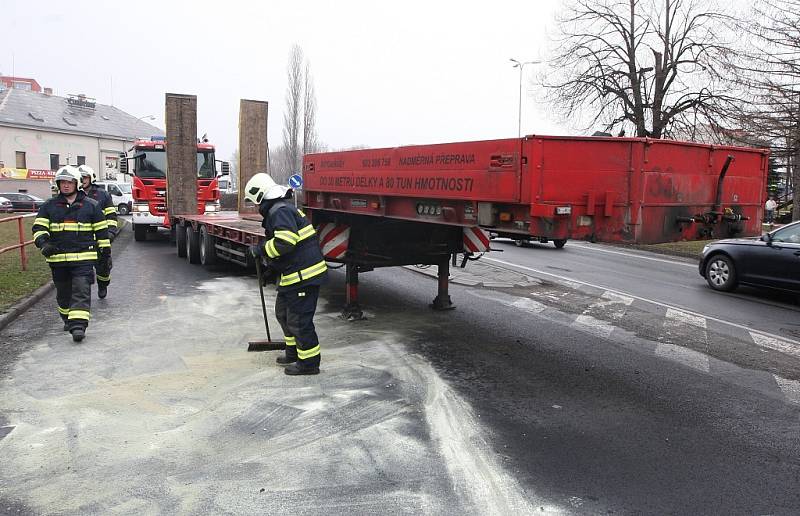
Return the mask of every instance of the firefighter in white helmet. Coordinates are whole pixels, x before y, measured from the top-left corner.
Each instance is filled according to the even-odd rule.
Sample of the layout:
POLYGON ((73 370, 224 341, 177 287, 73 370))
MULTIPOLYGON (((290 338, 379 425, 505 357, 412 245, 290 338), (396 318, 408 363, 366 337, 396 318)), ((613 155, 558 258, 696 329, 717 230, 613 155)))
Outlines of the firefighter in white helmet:
MULTIPOLYGON (((112 199, 109 193, 96 185, 96 175, 94 170, 90 167, 84 164, 79 166, 78 169, 81 175, 81 181, 82 187, 87 196, 95 200, 100 206, 108 225, 108 230, 109 236, 111 243, 116 238, 118 231, 118 222, 116 210, 112 199)), ((102 299, 106 297, 111 279, 112 259, 111 252, 100 256, 95 266, 98 289, 98 297, 102 299)))
POLYGON ((303 375, 318 374, 321 359, 319 341, 313 322, 321 285, 327 280, 327 267, 321 252, 316 232, 303 213, 290 202, 292 191, 290 187, 279 185, 266 173, 256 173, 245 185, 245 198, 257 205, 263 218, 262 225, 265 229, 266 241, 250 247, 250 253, 258 260, 266 260, 268 269, 275 272, 277 288, 275 308, 276 317, 282 329, 286 346, 285 354, 276 360, 277 364, 286 366, 285 373, 289 375, 303 375))
POLYGON ((110 254, 111 246, 107 229, 108 225, 98 203, 84 194, 80 189, 81 174, 74 166, 65 166, 58 170, 54 179, 59 189, 59 194, 45 202, 39 210, 32 227, 34 243, 41 251, 50 267, 57 294, 58 311, 64 323, 64 330, 70 332, 74 341, 79 342, 83 340, 90 319, 91 285, 94 280, 94 267, 99 255, 110 254))

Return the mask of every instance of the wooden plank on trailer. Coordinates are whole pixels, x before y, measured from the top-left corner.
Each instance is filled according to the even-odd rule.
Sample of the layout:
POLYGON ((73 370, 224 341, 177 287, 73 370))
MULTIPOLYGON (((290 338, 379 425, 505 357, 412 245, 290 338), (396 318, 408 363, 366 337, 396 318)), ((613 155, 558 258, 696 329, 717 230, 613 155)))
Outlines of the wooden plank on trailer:
POLYGON ((197 198, 197 98, 193 95, 167 93, 165 102, 166 124, 167 182, 167 204, 168 212, 172 216, 179 214, 194 214, 198 213, 197 198))
POLYGON ((238 209, 240 213, 257 213, 257 207, 245 205, 244 196, 244 187, 253 175, 260 172, 269 173, 268 164, 268 137, 267 133, 268 111, 268 102, 252 100, 241 99, 240 104, 239 135, 239 190, 238 209))

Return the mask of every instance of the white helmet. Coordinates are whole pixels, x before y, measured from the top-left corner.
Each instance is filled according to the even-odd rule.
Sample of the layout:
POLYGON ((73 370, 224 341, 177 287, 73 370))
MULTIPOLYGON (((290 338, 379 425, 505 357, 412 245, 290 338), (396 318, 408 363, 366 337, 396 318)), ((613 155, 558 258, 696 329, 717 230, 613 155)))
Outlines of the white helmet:
POLYGON ((69 165, 60 168, 56 173, 54 179, 55 184, 58 185, 58 182, 63 180, 70 181, 75 181, 77 185, 81 185, 81 174, 76 167, 69 165))
POLYGON ((91 179, 90 183, 94 183, 97 179, 95 171, 87 165, 83 164, 78 167, 78 170, 81 176, 82 177, 89 176, 91 179))
POLYGON ((250 178, 245 187, 245 199, 250 201, 257 205, 264 200, 270 200, 283 198, 290 189, 289 187, 276 184, 274 180, 266 173, 258 173, 250 178))

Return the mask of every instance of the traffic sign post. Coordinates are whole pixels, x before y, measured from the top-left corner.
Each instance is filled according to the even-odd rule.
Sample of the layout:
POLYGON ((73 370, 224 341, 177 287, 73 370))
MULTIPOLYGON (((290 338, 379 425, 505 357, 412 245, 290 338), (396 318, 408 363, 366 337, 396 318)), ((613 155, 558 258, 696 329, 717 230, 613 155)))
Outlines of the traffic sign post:
MULTIPOLYGON (((291 176, 288 181, 288 185, 295 190, 302 189, 303 181, 302 176, 298 173, 291 176)), ((297 196, 293 195, 295 207, 297 207, 297 196)))

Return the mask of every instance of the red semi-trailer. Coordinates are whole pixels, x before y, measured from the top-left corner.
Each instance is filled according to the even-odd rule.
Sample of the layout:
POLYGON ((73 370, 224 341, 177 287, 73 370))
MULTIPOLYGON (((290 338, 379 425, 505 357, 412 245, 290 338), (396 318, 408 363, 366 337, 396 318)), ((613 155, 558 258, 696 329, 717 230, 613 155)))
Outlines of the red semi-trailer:
MULTIPOLYGON (((361 317, 358 301, 358 274, 380 267, 417 264, 438 265, 438 293, 431 306, 436 309, 453 308, 448 293, 449 267, 476 259, 489 248, 489 232, 519 240, 553 241, 558 248, 571 238, 605 241, 653 243, 680 240, 758 234, 767 172, 767 150, 713 146, 684 142, 629 138, 529 136, 525 138, 310 154, 304 157, 303 170, 305 210, 315 226, 326 260, 346 265, 347 299, 346 316, 361 317)), ((193 263, 213 264, 219 258, 248 267, 247 246, 264 237, 258 215, 232 212, 174 217, 179 254, 193 263)), ((240 206, 240 211, 253 213, 254 206, 240 206)))
POLYGON ((477 225, 499 235, 521 240, 553 241, 560 248, 569 239, 646 243, 756 235, 760 232, 761 211, 767 173, 768 154, 766 150, 636 138, 528 136, 524 138, 337 152, 307 155, 304 161, 304 190, 308 209, 324 218, 383 217, 447 225, 477 225))

